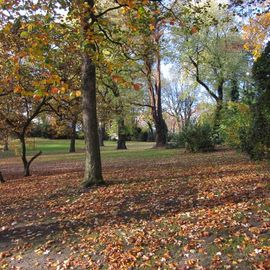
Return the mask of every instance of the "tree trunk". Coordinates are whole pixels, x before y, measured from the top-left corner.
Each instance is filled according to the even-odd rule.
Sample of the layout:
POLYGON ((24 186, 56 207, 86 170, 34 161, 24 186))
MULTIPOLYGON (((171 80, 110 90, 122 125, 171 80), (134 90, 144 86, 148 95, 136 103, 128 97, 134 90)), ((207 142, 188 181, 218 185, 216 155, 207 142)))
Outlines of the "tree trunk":
POLYGON ((24 170, 24 176, 26 177, 30 176, 30 166, 35 159, 43 153, 40 151, 37 153, 28 161, 26 156, 27 152, 26 151, 26 143, 24 134, 23 134, 19 136, 19 139, 21 143, 21 158, 23 162, 24 170))
MULTIPOLYGON (((95 52, 96 49, 94 44, 88 44, 84 49, 82 56, 82 94, 83 116, 83 122, 85 139, 86 149, 85 168, 83 186, 87 187, 104 184, 104 181, 102 175, 102 171, 100 151, 98 131, 97 113, 96 106, 96 68, 95 64, 91 59, 91 54, 95 52)), ((84 3, 87 4, 85 8, 85 12, 81 13, 81 19, 82 33, 85 40, 88 41, 90 32, 94 32, 94 24, 96 20, 94 12, 95 0, 84 0, 84 3)))
POLYGON ((223 108, 223 88, 224 80, 222 79, 219 84, 218 87, 217 91, 218 95, 216 98, 216 108, 214 122, 214 131, 216 135, 216 143, 221 143, 220 132, 220 126, 221 116, 221 112, 223 108))
POLYGON ((105 126, 102 122, 99 128, 99 144, 100 146, 104 146, 105 129, 105 126))
POLYGON ((176 118, 177 127, 178 129, 178 133, 180 133, 182 131, 183 127, 183 125, 181 123, 181 119, 178 115, 176 118))
POLYGON ((163 118, 158 118, 155 120, 156 136, 156 147, 162 147, 166 146, 167 142, 167 138, 168 130, 166 123, 163 118))
POLYGON ((157 72, 158 74, 156 80, 155 85, 153 88, 151 76, 152 72, 152 67, 150 61, 146 61, 145 63, 147 71, 148 83, 148 91, 150 99, 152 116, 156 131, 156 137, 155 139, 156 143, 156 147, 163 147, 166 145, 167 141, 167 137, 168 131, 167 126, 162 114, 161 96, 161 92, 160 71, 160 61, 159 59, 158 64, 159 62, 157 72))
POLYGON ((26 144, 24 135, 21 135, 19 139, 21 143, 21 158, 23 163, 24 171, 24 175, 25 177, 30 176, 30 170, 26 156, 26 144))
POLYGON ((103 184, 104 182, 102 175, 101 159, 100 152, 97 117, 96 104, 96 69, 95 65, 91 60, 86 51, 83 55, 82 76, 82 89, 83 115, 84 131, 86 147, 85 171, 84 176, 84 180, 83 185, 86 187, 103 184))
POLYGON ((126 144, 126 133, 124 120, 121 116, 118 120, 118 137, 117 146, 117 150, 123 149, 127 149, 126 144))
POLYGON ((75 153, 76 151, 75 145, 76 143, 76 128, 77 120, 75 117, 72 121, 72 131, 70 141, 69 153, 75 153))
MULTIPOLYGON (((155 85, 156 98, 157 102, 156 111, 156 118, 155 122, 156 128, 156 147, 162 147, 166 146, 167 142, 168 129, 165 121, 163 118, 162 110, 161 93, 161 60, 160 49, 156 50, 157 68, 156 80, 155 85)), ((159 37, 156 41, 158 45, 159 43, 159 37)))
POLYGON ((154 132, 152 126, 152 124, 148 121, 147 120, 147 124, 149 128, 148 136, 147 137, 147 141, 150 142, 154 141, 155 137, 154 139, 154 132))
POLYGON ((216 142, 217 144, 221 143, 220 130, 221 113, 221 112, 223 108, 223 100, 219 100, 221 99, 217 100, 216 111, 215 110, 214 127, 214 131, 216 138, 216 142))
POLYGON ((239 94, 238 83, 236 79, 234 79, 230 82, 232 83, 231 94, 231 101, 234 102, 238 102, 239 100, 239 94))
POLYGON ((5 181, 3 177, 1 170, 0 173, 0 182, 2 183, 6 182, 5 181))
POLYGON ((223 107, 223 102, 222 100, 218 100, 217 102, 215 114, 214 125, 217 128, 219 128, 221 119, 221 111, 223 107))
POLYGON ((4 141, 4 146, 3 151, 9 151, 9 148, 8 139, 7 137, 4 141))

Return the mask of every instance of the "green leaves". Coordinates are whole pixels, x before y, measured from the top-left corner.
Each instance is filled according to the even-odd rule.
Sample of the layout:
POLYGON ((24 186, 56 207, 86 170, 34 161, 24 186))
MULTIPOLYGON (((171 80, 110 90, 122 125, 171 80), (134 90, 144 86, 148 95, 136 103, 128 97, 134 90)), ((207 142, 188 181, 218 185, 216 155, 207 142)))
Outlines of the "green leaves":
POLYGON ((20 33, 20 37, 26 39, 29 37, 29 32, 25 31, 23 31, 20 33))

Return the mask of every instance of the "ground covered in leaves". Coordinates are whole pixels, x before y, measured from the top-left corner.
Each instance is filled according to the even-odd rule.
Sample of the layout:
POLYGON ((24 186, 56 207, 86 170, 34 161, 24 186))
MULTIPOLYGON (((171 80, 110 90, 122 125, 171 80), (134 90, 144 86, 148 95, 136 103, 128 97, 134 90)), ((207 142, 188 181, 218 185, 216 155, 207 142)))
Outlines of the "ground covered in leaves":
POLYGON ((174 152, 170 155, 159 155, 160 150, 152 149, 153 153, 146 158, 140 157, 105 159, 104 166, 104 176, 108 186, 88 190, 80 188, 83 171, 83 162, 78 159, 65 159, 64 155, 57 160, 44 159, 34 164, 33 175, 28 178, 21 178, 21 166, 16 158, 1 159, 1 169, 8 181, 0 186, 0 269, 55 269, 59 270, 70 269, 226 269, 270 269, 270 177, 269 164, 250 162, 247 157, 230 150, 224 150, 203 154, 190 154, 180 150, 161 150, 174 152))

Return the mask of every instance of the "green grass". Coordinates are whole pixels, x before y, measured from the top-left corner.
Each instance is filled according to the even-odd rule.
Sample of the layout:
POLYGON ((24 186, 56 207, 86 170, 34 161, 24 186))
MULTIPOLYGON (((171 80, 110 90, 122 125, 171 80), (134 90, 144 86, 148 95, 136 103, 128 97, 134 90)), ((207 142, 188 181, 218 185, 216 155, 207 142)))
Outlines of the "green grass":
MULTIPOLYGON (((127 146, 128 150, 116 150, 116 141, 105 141, 105 146, 101 148, 101 152, 102 158, 107 160, 120 159, 150 159, 171 157, 180 151, 177 149, 153 149, 154 142, 127 142, 127 146)), ((65 159, 84 160, 84 140, 76 140, 76 153, 68 153, 70 140, 54 140, 39 138, 29 138, 27 148, 28 146, 28 155, 30 156, 39 151, 42 151, 42 156, 38 159, 45 160, 58 160, 65 159)), ((0 152, 0 157, 1 159, 10 157, 19 156, 20 146, 18 140, 12 141, 10 146, 11 150, 6 152, 0 152)))

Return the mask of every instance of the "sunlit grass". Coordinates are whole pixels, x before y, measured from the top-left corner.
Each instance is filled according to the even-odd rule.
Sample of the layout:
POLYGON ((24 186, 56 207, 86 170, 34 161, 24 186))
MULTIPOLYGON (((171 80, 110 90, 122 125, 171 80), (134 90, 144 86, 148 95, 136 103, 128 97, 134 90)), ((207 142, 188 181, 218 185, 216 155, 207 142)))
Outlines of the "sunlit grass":
MULTIPOLYGON (((42 151, 42 156, 37 160, 44 161, 53 161, 65 159, 66 160, 83 160, 85 155, 84 152, 84 146, 85 148, 84 140, 76 140, 76 153, 69 153, 69 140, 56 140, 37 138, 30 138, 27 143, 28 149, 27 154, 30 156, 39 151, 42 151)), ((153 142, 127 142, 127 150, 117 150, 116 147, 117 144, 116 141, 105 141, 105 146, 101 147, 101 151, 102 159, 110 160, 117 159, 150 159, 170 157, 180 152, 175 149, 170 150, 166 149, 157 149, 153 148, 154 144, 153 142)), ((20 145, 17 139, 12 141, 10 146, 11 150, 6 152, 0 152, 0 158, 19 157, 20 145)))

